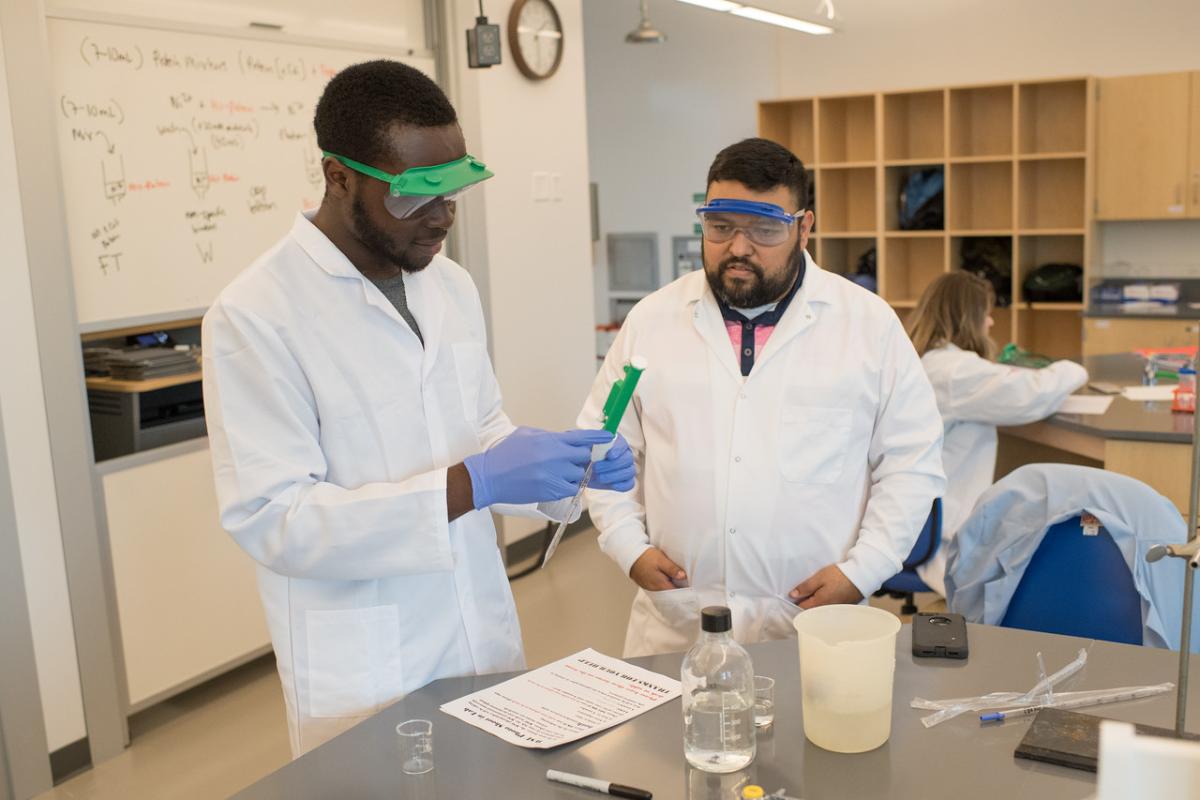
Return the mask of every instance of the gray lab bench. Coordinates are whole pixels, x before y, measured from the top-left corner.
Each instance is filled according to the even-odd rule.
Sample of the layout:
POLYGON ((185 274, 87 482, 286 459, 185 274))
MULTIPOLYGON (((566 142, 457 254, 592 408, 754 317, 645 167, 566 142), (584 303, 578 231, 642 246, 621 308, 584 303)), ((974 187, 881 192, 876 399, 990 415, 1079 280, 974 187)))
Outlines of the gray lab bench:
MULTIPOLYGON (((1191 467, 1192 415, 1172 412, 1170 401, 1138 402, 1117 395, 1104 415, 1059 414, 1035 424, 1000 429, 1000 433, 1032 445, 1028 457, 1009 441, 1001 441, 1001 473, 1021 462, 1056 460, 1039 449, 1045 446, 1065 452, 1142 481, 1173 501, 1182 513, 1186 515, 1191 467)), ((1095 356, 1084 360, 1091 382, 1107 382, 1130 386, 1140 382, 1143 361, 1133 354, 1095 356)))
MULTIPOLYGON (((804 800, 941 799, 1067 800, 1089 797, 1096 791, 1094 774, 1013 758, 1013 751, 1030 724, 1029 718, 986 724, 966 715, 926 730, 919 721, 924 713, 907 707, 914 695, 934 699, 1029 688, 1037 679, 1035 653, 1042 650, 1048 669, 1057 669, 1072 660, 1080 647, 1090 647, 1089 662, 1069 688, 1089 689, 1175 681, 1179 654, 1168 651, 979 625, 969 626, 970 660, 914 659, 911 653, 911 626, 905 624, 898 638, 891 739, 882 748, 852 756, 825 751, 806 741, 803 731, 797 645, 793 639, 750 646, 757 673, 776 677, 776 721, 770 734, 760 737, 758 757, 745 771, 721 777, 690 769, 683 758, 680 700, 676 699, 625 724, 578 742, 549 751, 523 750, 437 710, 441 704, 503 680, 507 675, 438 680, 236 795, 241 800, 328 798, 394 798, 401 800, 525 799, 590 800, 604 796, 547 782, 544 775, 549 768, 593 776, 650 790, 657 800, 733 800, 739 782, 756 782, 771 792, 784 786, 790 796, 804 800), (409 718, 428 718, 434 722, 434 770, 422 776, 407 776, 400 770, 394 726, 409 718)), ((1172 694, 1091 709, 1096 715, 1172 728, 1176 696, 1172 694)), ((631 660, 661 674, 679 676, 681 654, 631 660)), ((1200 730, 1200 687, 1194 686, 1189 705, 1189 731, 1200 730)), ((1200 656, 1193 656, 1192 674, 1200 674, 1200 656)))

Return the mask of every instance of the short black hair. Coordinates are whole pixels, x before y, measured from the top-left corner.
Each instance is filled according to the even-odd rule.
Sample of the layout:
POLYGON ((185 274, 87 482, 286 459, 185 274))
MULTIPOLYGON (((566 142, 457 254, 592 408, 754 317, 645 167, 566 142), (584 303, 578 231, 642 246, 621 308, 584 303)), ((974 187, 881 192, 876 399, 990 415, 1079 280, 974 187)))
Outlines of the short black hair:
POLYGON ((800 208, 811 208, 808 174, 801 160, 788 149, 777 143, 761 138, 749 138, 727 147, 717 154, 708 172, 707 186, 716 181, 729 180, 740 182, 752 191, 765 192, 782 185, 790 188, 800 208))
POLYGON ((314 122, 318 146, 323 150, 370 164, 387 158, 386 131, 395 124, 436 127, 457 123, 457 115, 447 96, 433 80, 415 68, 392 60, 374 60, 350 66, 335 75, 326 86, 316 106, 314 122))

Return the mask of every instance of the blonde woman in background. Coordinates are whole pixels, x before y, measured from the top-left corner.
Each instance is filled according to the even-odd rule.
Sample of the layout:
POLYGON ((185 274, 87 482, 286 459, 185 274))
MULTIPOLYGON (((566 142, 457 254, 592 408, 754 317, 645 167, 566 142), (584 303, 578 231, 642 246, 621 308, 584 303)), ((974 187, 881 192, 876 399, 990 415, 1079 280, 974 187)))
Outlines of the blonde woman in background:
POLYGON ((1072 361, 1060 360, 1041 370, 1006 366, 994 362, 995 345, 989 337, 994 297, 991 285, 982 278, 966 272, 958 271, 940 276, 925 291, 906 327, 933 388, 944 426, 943 466, 948 482, 943 504, 943 543, 934 557, 917 570, 925 583, 944 597, 947 544, 966 520, 979 496, 993 483, 997 451, 997 427, 1030 424, 1054 414, 1067 396, 1087 382, 1086 369, 1072 361))

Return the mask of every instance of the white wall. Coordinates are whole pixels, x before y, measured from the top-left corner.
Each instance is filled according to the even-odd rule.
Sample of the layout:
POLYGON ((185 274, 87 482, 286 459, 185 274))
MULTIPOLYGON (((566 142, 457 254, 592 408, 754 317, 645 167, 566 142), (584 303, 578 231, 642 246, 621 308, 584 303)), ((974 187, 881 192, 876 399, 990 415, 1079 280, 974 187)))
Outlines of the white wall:
POLYGON ((1117 222, 1102 223, 1100 227, 1100 248, 1101 260, 1092 277, 1147 277, 1152 278, 1175 277, 1200 278, 1200 220, 1166 220, 1160 221, 1117 222))
MULTIPOLYGON (((721 146, 756 132, 756 101, 766 99, 1076 75, 1112 75, 1200 69, 1200 3, 1195 0, 1005 0, 835 0, 842 31, 827 37, 808 36, 666 0, 651 0, 649 17, 669 36, 666 44, 633 46, 622 41, 638 20, 637 0, 583 0, 587 49, 588 118, 592 175, 599 184, 601 233, 655 231, 660 235, 660 278, 670 278, 670 236, 691 233, 691 192, 702 190, 707 163, 721 146)), ((1142 225, 1102 225, 1095 276, 1131 274, 1163 275, 1200 270, 1199 226, 1186 222, 1142 225)), ((603 239, 596 248, 597 319, 607 321, 609 313, 603 302, 606 254, 603 239)), ((816 3, 762 0, 776 10, 815 11, 816 3)))
POLYGON ((0 319, 0 341, 7 342, 5 367, 0 372, 0 416, 3 420, 22 563, 48 745, 52 751, 84 737, 86 733, 55 488, 38 352, 22 214, 19 202, 11 116, 3 58, 0 53, 0 197, 4 197, 0 223, 0 319))
POLYGON ((1200 68, 1200 4, 1194 0, 973 0, 836 0, 836 8, 843 21, 843 32, 822 38, 787 32, 780 33, 780 96, 791 96, 896 89, 1070 75, 1116 75, 1200 68))
MULTIPOLYGON (((589 213, 587 132, 584 93, 584 44, 581 0, 555 0, 565 34, 564 58, 556 74, 545 81, 531 82, 516 71, 505 35, 502 65, 488 69, 467 70, 463 31, 474 24, 478 0, 456 0, 448 5, 455 14, 450 21, 451 69, 459 115, 463 120, 469 148, 497 173, 470 201, 460 222, 473 230, 460 257, 479 285, 490 320, 492 355, 508 414, 517 424, 556 429, 572 427, 595 374, 589 213), (557 174, 559 200, 544 202, 533 200, 534 172, 557 174)), ((527 520, 506 519, 502 526, 508 543, 544 526, 527 520)), ((505 27, 512 0, 488 0, 484 6, 491 20, 505 27)))
MULTIPOLYGON (((598 183, 601 239, 596 248, 597 287, 606 286, 606 233, 655 231, 659 238, 660 283, 668 282, 673 274, 670 248, 672 235, 691 235, 695 220, 692 193, 705 191, 707 169, 720 148, 757 133, 756 100, 778 94, 777 37, 772 27, 665 0, 656 0, 649 5, 650 18, 668 37, 666 43, 631 45, 623 37, 636 26, 639 17, 636 0, 583 0, 586 53, 588 137, 592 180, 598 183)), ((597 320, 608 322, 609 314, 598 293, 597 320)))
MULTIPOLYGON (((1107 76, 1200 69, 1200 3, 1196 0, 1155 0, 1146 3, 1127 0, 990 0, 837 0, 836 7, 843 19, 844 31, 824 38, 780 32, 779 61, 779 96, 788 97, 1078 75, 1107 76)), ((1102 224, 1094 277, 1130 275, 1169 276, 1200 273, 1200 227, 1197 223, 1162 222, 1102 224)))

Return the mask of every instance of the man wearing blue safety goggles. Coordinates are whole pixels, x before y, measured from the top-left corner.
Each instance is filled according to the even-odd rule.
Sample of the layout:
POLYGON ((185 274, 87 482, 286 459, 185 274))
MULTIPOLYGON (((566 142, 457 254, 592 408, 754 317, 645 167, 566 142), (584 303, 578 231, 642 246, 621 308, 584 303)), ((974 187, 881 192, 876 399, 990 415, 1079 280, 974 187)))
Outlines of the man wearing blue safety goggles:
POLYGON ((637 404, 619 426, 638 462, 639 489, 627 494, 595 493, 589 497, 590 516, 599 529, 601 547, 638 586, 625 641, 626 656, 685 650, 699 632, 699 609, 709 604, 731 607, 736 638, 746 643, 794 635, 793 618, 804 609, 827 604, 860 602, 899 570, 944 484, 940 449, 942 426, 930 385, 898 318, 885 302, 844 278, 821 269, 806 252, 815 216, 808 208, 808 175, 798 158, 777 143, 751 138, 719 152, 708 173, 706 202, 699 209, 704 267, 649 296, 631 311, 610 350, 578 422, 589 427, 599 418, 607 389, 631 355, 640 353, 656 366, 639 382, 637 404))
MULTIPOLYGON (((556 432, 514 426, 502 409, 499 387, 489 360, 480 298, 468 273, 440 252, 455 217, 457 197, 493 174, 468 152, 455 111, 438 85, 417 70, 393 61, 372 61, 347 68, 330 81, 316 107, 314 127, 323 158, 325 193, 318 209, 298 215, 289 233, 223 291, 204 318, 204 396, 222 524, 254 561, 284 690, 293 755, 307 751, 409 692, 439 678, 524 668, 520 630, 491 512, 561 520, 569 511, 596 444, 612 443, 613 435, 599 430, 556 432)), ((592 468, 591 487, 624 491, 633 487, 633 458, 622 439, 592 468)))

